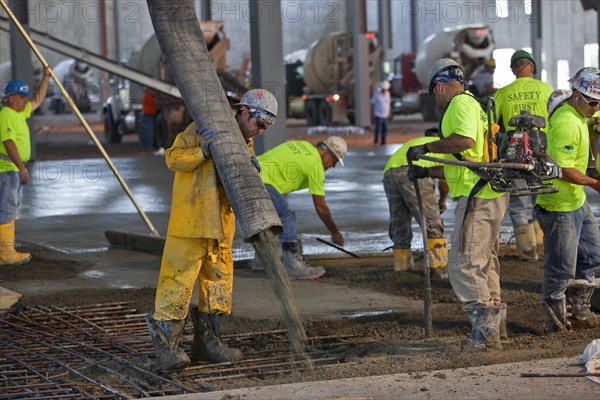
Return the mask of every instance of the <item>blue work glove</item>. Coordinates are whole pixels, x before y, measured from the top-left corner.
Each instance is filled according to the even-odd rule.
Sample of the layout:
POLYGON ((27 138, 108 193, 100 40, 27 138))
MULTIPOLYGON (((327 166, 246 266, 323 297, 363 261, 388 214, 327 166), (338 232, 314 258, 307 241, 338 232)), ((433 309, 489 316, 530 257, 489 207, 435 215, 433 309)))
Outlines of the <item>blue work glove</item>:
POLYGON ((196 130, 197 135, 199 136, 200 144, 204 157, 204 158, 208 158, 210 154, 210 150, 209 147, 215 137, 215 132, 207 128, 203 127, 196 130))
POLYGON ((259 173, 261 172, 261 168, 259 163, 256 157, 252 155, 251 160, 252 163, 259 173))
POLYGON ((407 153, 407 159, 412 161, 417 160, 421 157, 419 156, 429 153, 429 150, 426 144, 422 145, 419 145, 411 147, 409 149, 407 153))
POLYGON ((415 165, 413 165, 413 166, 409 168, 408 175, 407 175, 410 180, 421 179, 429 177, 429 169, 415 165))

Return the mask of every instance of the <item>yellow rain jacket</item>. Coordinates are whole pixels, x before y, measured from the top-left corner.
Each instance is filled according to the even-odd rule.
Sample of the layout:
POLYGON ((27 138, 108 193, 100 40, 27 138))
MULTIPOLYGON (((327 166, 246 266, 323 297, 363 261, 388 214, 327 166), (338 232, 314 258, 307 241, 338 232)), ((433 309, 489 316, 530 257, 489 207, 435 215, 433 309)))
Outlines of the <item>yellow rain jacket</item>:
MULTIPOLYGON (((220 245, 231 246, 235 229, 234 216, 232 209, 215 167, 212 157, 205 159, 200 146, 195 123, 191 123, 184 131, 176 137, 172 147, 166 151, 166 162, 169 169, 175 172, 173 187, 171 213, 167 234, 173 236, 192 238, 203 238, 216 239, 220 245)), ((254 155, 253 140, 247 143, 251 154, 254 155)))

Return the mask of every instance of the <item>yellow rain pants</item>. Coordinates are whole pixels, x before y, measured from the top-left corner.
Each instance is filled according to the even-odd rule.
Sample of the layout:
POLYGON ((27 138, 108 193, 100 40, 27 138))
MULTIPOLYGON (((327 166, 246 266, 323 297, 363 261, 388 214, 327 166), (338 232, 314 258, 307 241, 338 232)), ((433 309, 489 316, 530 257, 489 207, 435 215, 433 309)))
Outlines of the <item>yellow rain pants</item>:
POLYGON ((168 236, 165 245, 156 294, 155 309, 153 318, 157 320, 181 320, 186 318, 193 293, 194 283, 197 279, 199 286, 198 311, 211 314, 231 314, 233 279, 233 262, 231 248, 219 247, 216 240, 212 239, 185 238, 172 236, 168 236))

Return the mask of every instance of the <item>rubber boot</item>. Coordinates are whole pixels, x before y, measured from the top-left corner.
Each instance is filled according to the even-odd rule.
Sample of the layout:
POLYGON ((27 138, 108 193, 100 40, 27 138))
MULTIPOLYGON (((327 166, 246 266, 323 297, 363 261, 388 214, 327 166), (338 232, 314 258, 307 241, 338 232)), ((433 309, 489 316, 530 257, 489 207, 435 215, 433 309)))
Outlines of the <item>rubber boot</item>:
POLYGON ((536 249, 538 256, 538 258, 543 257, 544 253, 544 244, 543 237, 544 239, 544 234, 537 220, 534 220, 533 224, 534 224, 535 237, 536 245, 536 249))
POLYGON ((571 326, 575 329, 586 329, 600 327, 600 315, 593 313, 590 308, 591 306, 591 299, 594 291, 600 283, 600 279, 597 279, 598 283, 591 283, 586 280, 575 280, 570 283, 565 292, 567 308, 571 314, 568 318, 571 323, 571 326))
POLYGON ((32 258, 31 254, 18 252, 14 247, 15 229, 15 222, 14 220, 6 224, 0 224, 0 266, 15 266, 22 265, 29 262, 32 258))
POLYGON ((325 274, 325 269, 321 267, 309 267, 303 259, 300 250, 300 245, 298 241, 293 242, 282 242, 282 255, 284 268, 290 280, 313 280, 318 278, 325 274))
POLYGON ((571 325, 567 318, 566 298, 558 299, 547 298, 542 301, 540 308, 545 321, 545 329, 547 333, 556 332, 562 332, 571 329, 571 325))
POLYGON ((508 340, 507 323, 507 304, 505 303, 500 303, 501 309, 501 319, 499 331, 500 339, 504 341, 508 340))
POLYGON ((186 320, 171 320, 161 321, 153 319, 149 313, 146 317, 147 324, 152 340, 155 354, 157 358, 155 362, 155 368, 160 371, 176 371, 184 369, 190 365, 190 359, 178 346, 186 324, 186 320))
POLYGON ((393 248, 394 267, 394 271, 401 272, 415 269, 414 268, 414 262, 412 253, 412 249, 410 248, 393 248))
POLYGON ((472 326, 470 340, 476 349, 502 349, 502 345, 500 341, 500 328, 502 309, 501 305, 491 305, 487 306, 478 306, 473 310, 467 313, 470 322, 472 326))
POLYGON ((447 279, 448 277, 447 271, 448 257, 447 238, 428 238, 427 241, 429 264, 431 276, 437 277, 443 279, 447 279))
POLYGON ((196 311, 191 311, 194 328, 194 333, 192 347, 191 359, 195 361, 207 361, 215 363, 230 362, 242 359, 243 355, 239 349, 229 347, 222 342, 220 330, 221 315, 211 315, 196 311))
POLYGON ((529 224, 518 226, 514 228, 517 251, 520 260, 526 261, 537 260, 536 238, 535 234, 534 223, 529 223, 529 224))

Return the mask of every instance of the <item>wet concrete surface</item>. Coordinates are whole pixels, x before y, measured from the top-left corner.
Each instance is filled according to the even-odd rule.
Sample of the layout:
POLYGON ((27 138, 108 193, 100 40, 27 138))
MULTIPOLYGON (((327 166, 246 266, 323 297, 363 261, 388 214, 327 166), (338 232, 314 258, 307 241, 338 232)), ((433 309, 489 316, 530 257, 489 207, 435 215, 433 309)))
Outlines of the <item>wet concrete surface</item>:
MULTIPOLYGON (((117 230, 144 234, 151 232, 102 158, 69 160, 39 161, 30 165, 31 183, 25 187, 23 203, 17 225, 18 239, 52 246, 71 252, 86 251, 90 247, 107 246, 104 230, 117 230)), ((382 182, 382 170, 388 158, 398 149, 400 145, 351 148, 345 159, 345 167, 338 167, 326 173, 326 199, 335 221, 346 238, 346 248, 353 252, 378 252, 392 245, 388 235, 389 210, 382 182)), ((138 203, 161 234, 166 232, 170 207, 173 173, 166 168, 163 156, 147 156, 117 158, 113 161, 138 203)), ((334 249, 316 241, 317 236, 330 241, 329 233, 316 214, 310 194, 304 190, 287 195, 290 205, 296 212, 298 227, 307 254, 331 253, 334 249)), ((254 250, 236 237, 234 252, 236 259, 251 258, 254 250)), ((452 231, 454 224, 453 211, 455 202, 447 200, 448 210, 442 215, 447 233, 452 231)), ((588 188, 588 197, 596 215, 600 217, 600 196, 588 188)), ((413 249, 422 249, 420 229, 413 219, 413 249)), ((503 240, 510 240, 512 228, 508 217, 504 219, 503 240)))

